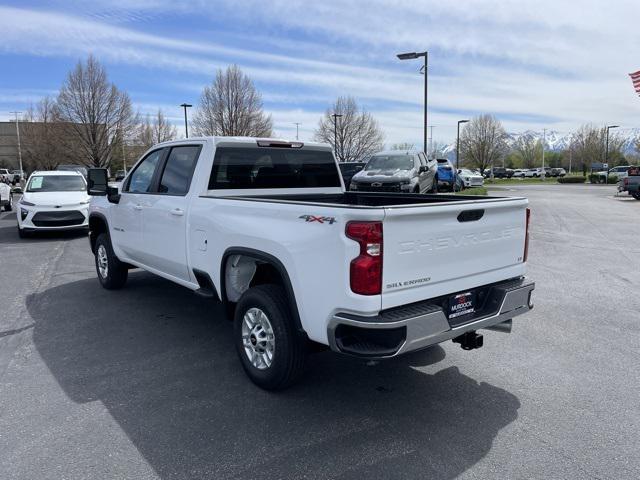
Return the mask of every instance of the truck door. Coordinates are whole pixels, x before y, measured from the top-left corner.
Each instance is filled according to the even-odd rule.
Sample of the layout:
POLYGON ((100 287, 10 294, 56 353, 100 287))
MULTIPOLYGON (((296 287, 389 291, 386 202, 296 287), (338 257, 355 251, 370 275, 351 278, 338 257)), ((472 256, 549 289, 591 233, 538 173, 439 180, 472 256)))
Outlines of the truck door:
POLYGON ((144 250, 142 231, 143 199, 150 194, 157 168, 164 153, 164 149, 159 149, 149 153, 136 167, 123 186, 119 203, 113 205, 111 219, 113 236, 115 245, 123 251, 130 260, 142 262, 142 254, 144 250))
POLYGON ((169 152, 161 165, 158 184, 154 192, 144 197, 143 202, 143 241, 145 246, 143 256, 143 264, 185 281, 191 279, 187 264, 186 243, 188 199, 187 194, 189 190, 193 174, 202 144, 171 146, 169 152))

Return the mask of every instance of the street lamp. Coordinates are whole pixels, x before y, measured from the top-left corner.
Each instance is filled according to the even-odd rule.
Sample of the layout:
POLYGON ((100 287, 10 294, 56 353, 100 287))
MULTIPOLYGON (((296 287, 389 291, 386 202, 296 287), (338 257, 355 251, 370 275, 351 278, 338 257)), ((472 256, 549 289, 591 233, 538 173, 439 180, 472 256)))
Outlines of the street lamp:
POLYGON ((187 113, 187 108, 189 108, 193 106, 190 104, 184 103, 179 106, 183 107, 184 111, 185 129, 185 133, 187 139, 188 137, 188 132, 187 113))
POLYGON ((460 141, 459 143, 460 137, 460 125, 464 123, 468 123, 470 121, 468 120, 459 120, 457 123, 457 133, 456 154, 456 176, 459 168, 459 155, 460 141))
POLYGON ((334 123, 334 151, 337 156, 337 118, 344 116, 341 114, 337 114, 335 113, 331 115, 333 117, 334 123))
POLYGON ((296 140, 299 140, 299 125, 302 123, 296 122, 293 123, 296 125, 296 140))
POLYGON ((413 52, 397 54, 398 59, 403 60, 418 59, 416 58, 424 57, 424 73, 425 77, 424 86, 424 129, 423 138, 424 152, 427 156, 427 102, 428 80, 428 74, 427 70, 428 66, 428 52, 426 51, 424 52, 413 52))

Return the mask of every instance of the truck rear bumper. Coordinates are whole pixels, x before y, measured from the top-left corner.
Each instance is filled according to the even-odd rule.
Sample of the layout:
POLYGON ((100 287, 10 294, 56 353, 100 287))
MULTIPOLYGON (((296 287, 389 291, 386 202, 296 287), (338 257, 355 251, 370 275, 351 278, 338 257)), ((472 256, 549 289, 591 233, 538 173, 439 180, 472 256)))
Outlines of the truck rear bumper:
MULTIPOLYGON (((460 336, 467 332, 495 327, 508 321, 532 309, 531 294, 535 287, 534 283, 521 278, 495 284, 485 287, 486 297, 481 308, 463 323, 457 324, 448 319, 442 307, 442 299, 429 300, 384 311, 373 317, 360 316, 348 313, 336 313, 328 324, 328 338, 331 349, 338 352, 369 358, 386 358, 425 348, 460 336)), ((510 331, 510 325, 505 324, 505 328, 496 328, 505 331, 510 331)))

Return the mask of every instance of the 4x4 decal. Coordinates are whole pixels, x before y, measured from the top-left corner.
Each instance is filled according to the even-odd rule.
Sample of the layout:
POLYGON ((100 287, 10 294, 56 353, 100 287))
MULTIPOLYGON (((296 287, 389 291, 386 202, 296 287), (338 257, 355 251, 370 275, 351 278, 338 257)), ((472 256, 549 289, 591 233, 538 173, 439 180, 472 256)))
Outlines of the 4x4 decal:
POLYGON ((302 215, 298 218, 303 219, 307 222, 312 222, 325 223, 332 224, 337 222, 337 220, 333 217, 320 216, 310 215, 302 215))

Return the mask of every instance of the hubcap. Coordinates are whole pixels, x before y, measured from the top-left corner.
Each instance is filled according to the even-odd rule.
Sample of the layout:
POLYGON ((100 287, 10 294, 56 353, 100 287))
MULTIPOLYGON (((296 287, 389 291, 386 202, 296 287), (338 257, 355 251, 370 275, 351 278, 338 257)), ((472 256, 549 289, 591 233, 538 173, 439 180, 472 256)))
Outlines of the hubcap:
POLYGON ((97 260, 99 272, 103 278, 107 278, 108 274, 108 258, 106 249, 103 245, 99 245, 97 252, 97 260))
POLYGON ((255 367, 261 370, 269 368, 272 363, 275 350, 275 340, 272 326, 266 314, 260 309, 255 307, 247 310, 243 317, 242 326, 242 340, 245 352, 251 364, 255 367))

